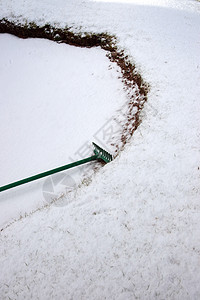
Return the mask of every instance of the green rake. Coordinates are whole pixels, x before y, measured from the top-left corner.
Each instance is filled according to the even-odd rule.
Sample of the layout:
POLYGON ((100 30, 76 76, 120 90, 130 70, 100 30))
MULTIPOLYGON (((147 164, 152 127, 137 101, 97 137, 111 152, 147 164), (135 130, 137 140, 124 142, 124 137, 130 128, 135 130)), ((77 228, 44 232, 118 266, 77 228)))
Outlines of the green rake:
POLYGON ((53 174, 59 172, 87 163, 95 160, 102 161, 106 163, 108 163, 112 161, 113 159, 112 155, 102 148, 94 143, 93 142, 94 150, 94 155, 90 157, 71 163, 45 172, 20 180, 4 186, 0 187, 0 192, 7 190, 26 183, 45 177, 53 174))

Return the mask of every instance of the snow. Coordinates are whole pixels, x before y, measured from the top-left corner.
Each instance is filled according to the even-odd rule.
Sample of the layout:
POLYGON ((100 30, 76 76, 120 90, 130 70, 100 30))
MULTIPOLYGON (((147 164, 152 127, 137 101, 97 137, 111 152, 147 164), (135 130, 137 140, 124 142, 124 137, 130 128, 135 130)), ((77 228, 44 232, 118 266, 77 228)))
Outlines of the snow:
POLYGON ((191 0, 151 1, 132 1, 128 3, 120 2, 58 1, 55 6, 54 1, 24 1, 1 1, 1 15, 10 18, 34 20, 39 23, 56 22, 63 26, 67 24, 77 30, 98 32, 107 31, 117 35, 119 46, 125 49, 151 87, 146 106, 142 113, 142 122, 132 139, 118 157, 99 171, 88 186, 83 186, 76 191, 68 201, 68 205, 42 209, 2 231, 0 247, 1 281, 1 293, 5 299, 13 298, 58 299, 200 299, 200 261, 199 203, 200 195, 200 153, 199 149, 200 73, 200 33, 199 2, 191 0))
MULTIPOLYGON (((0 134, 1 138, 0 177, 0 186, 43 172, 92 155, 92 141, 96 141, 95 136, 101 126, 107 122, 116 114, 116 110, 126 102, 126 98, 121 81, 119 79, 119 68, 115 65, 111 66, 105 52, 99 48, 83 49, 40 39, 32 39, 22 40, 7 34, 1 34, 0 39, 1 46, 0 51, 0 73, 1 81, 0 85, 1 95, 0 134)), ((44 185, 49 182, 44 179, 0 194, 0 227, 14 219, 18 219, 21 215, 28 214, 33 210, 46 204, 46 200, 43 196, 44 185)), ((80 168, 61 174, 73 175, 73 185, 78 185, 82 179, 80 168)), ((63 194, 63 186, 57 186, 57 195, 63 194)), ((60 181, 59 175, 53 177, 60 181)), ((106 141, 101 140, 106 148, 106 141)), ((47 186, 47 191, 51 188, 47 186)))

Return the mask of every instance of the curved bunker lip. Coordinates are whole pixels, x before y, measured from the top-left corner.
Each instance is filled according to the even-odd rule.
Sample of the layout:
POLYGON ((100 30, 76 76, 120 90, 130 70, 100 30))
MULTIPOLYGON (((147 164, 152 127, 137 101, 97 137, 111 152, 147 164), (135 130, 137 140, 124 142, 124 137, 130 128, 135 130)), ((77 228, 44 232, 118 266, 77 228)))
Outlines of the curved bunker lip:
POLYGON ((115 156, 123 149, 125 145, 139 125, 140 123, 140 113, 147 99, 147 95, 149 90, 149 85, 145 82, 137 71, 134 64, 130 60, 123 50, 119 50, 117 46, 117 38, 113 35, 106 33, 101 33, 97 34, 93 33, 74 33, 68 28, 57 28, 47 24, 43 26, 39 26, 32 22, 24 24, 12 22, 4 18, 0 20, 0 33, 8 33, 24 39, 29 38, 42 38, 79 47, 85 47, 89 48, 98 46, 105 50, 110 61, 115 63, 121 68, 121 76, 118 78, 122 80, 129 101, 120 109, 123 116, 123 118, 116 120, 121 125, 122 129, 120 133, 120 138, 113 136, 112 142, 112 146, 115 150, 115 156))
MULTIPOLYGON (((113 136, 111 145, 115 152, 114 157, 116 157, 120 151, 122 151, 125 145, 140 124, 140 113, 147 99, 149 88, 148 84, 144 82, 141 76, 137 71, 134 64, 131 62, 129 57, 125 55, 125 51, 121 50, 117 47, 117 40, 115 36, 104 33, 97 34, 91 33, 85 33, 83 37, 83 33, 75 34, 67 28, 57 28, 47 24, 41 27, 33 23, 25 24, 19 24, 3 19, 0 22, 0 33, 8 33, 24 39, 29 38, 43 38, 62 43, 79 47, 84 47, 89 48, 98 46, 107 52, 107 56, 111 63, 115 63, 120 67, 121 73, 119 78, 123 83, 125 92, 127 97, 127 101, 118 111, 121 118, 117 119, 118 115, 114 121, 120 122, 120 132, 113 136)), ((29 215, 56 202, 64 196, 62 195, 57 197, 41 207, 37 208, 30 213, 25 213, 20 219, 29 215)), ((17 219, 9 223, 1 229, 1 231, 17 221, 17 219)), ((93 171, 97 171, 101 165, 93 166, 93 171)), ((87 185, 91 182, 90 177, 87 176, 87 185)), ((72 189, 74 186, 72 181, 72 183, 72 189)))

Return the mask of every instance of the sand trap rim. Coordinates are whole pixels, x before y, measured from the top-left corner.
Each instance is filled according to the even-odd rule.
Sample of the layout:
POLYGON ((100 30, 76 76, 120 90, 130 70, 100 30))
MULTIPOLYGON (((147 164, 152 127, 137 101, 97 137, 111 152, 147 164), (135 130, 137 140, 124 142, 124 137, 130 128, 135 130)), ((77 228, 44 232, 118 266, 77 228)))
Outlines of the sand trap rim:
POLYGON ((17 21, 10 21, 5 18, 0 20, 0 33, 8 33, 24 39, 29 38, 43 38, 62 43, 79 47, 85 47, 89 48, 98 46, 107 52, 107 56, 111 62, 115 62, 120 67, 122 76, 121 79, 126 90, 133 90, 136 86, 138 90, 137 96, 131 95, 127 107, 127 114, 126 119, 123 124, 123 130, 121 137, 120 145, 116 143, 116 151, 115 149, 116 156, 121 151, 128 140, 129 140, 140 123, 140 113, 147 99, 147 95, 149 90, 149 86, 142 78, 136 69, 135 65, 133 64, 123 50, 119 50, 117 46, 117 40, 116 36, 105 33, 73 33, 71 28, 67 27, 63 28, 58 28, 49 24, 45 24, 44 26, 39 26, 33 22, 17 23, 17 21))

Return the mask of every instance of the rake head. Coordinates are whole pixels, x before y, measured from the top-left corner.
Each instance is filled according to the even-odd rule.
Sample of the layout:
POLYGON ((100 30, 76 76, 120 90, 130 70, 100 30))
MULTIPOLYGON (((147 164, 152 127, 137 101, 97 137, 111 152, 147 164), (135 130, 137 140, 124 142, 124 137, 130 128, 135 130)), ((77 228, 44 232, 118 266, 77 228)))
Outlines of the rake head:
POLYGON ((105 150, 100 147, 93 142, 94 148, 94 152, 98 159, 102 160, 107 163, 108 163, 113 160, 112 155, 105 150))

